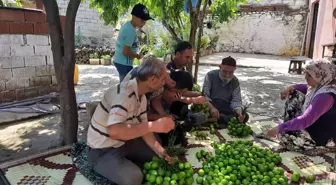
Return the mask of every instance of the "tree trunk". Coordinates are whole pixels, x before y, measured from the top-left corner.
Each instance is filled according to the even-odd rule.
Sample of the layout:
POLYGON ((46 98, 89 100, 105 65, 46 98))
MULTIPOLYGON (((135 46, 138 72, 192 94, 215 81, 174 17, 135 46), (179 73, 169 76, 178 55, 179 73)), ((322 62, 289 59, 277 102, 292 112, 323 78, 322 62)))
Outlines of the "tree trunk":
POLYGON ((61 24, 60 22, 58 6, 56 0, 43 0, 47 16, 47 20, 49 27, 54 63, 55 70, 58 86, 60 102, 61 114, 60 135, 61 145, 69 145, 77 142, 78 122, 78 116, 76 99, 73 80, 74 76, 75 58, 75 46, 74 42, 75 38, 74 32, 76 14, 81 1, 82 0, 70 0, 67 10, 66 15, 66 21, 64 29, 64 39, 63 37, 61 24))
POLYGON ((197 83, 198 73, 199 61, 201 53, 200 51, 201 47, 201 40, 203 33, 203 27, 204 27, 203 23, 206 11, 207 3, 208 5, 207 0, 204 0, 203 9, 201 13, 200 19, 198 19, 198 23, 200 26, 198 31, 197 46, 197 50, 195 59, 195 63, 194 78, 194 83, 197 83))
MULTIPOLYGON (((190 18, 191 28, 189 37, 189 41, 193 47, 194 49, 195 47, 195 43, 196 33, 199 26, 198 24, 198 20, 199 12, 202 2, 202 0, 198 0, 197 3, 195 11, 194 9, 193 9, 191 0, 188 0, 188 5, 190 13, 190 18)), ((187 71, 191 74, 192 74, 193 58, 192 60, 187 66, 187 71)), ((203 26, 202 24, 201 26, 203 26)))
MULTIPOLYGON (((195 40, 196 36, 197 28, 195 24, 196 23, 192 23, 190 32, 189 41, 193 47, 194 49, 195 47, 195 40)), ((188 65, 186 67, 187 71, 192 74, 193 58, 192 58, 190 63, 188 63, 188 65)))

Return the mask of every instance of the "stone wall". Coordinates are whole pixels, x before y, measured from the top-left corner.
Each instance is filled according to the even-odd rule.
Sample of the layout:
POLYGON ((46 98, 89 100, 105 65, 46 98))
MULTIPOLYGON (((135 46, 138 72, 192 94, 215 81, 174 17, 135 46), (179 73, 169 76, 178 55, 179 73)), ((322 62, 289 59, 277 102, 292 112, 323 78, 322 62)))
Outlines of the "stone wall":
POLYGON ((34 35, 12 34, 0 34, 0 102, 4 102, 24 99, 41 95, 56 91, 56 81, 53 64, 51 48, 48 35, 34 35))
POLYGON ((247 4, 254 5, 266 6, 271 5, 286 5, 291 9, 296 9, 307 8, 307 7, 309 4, 309 0, 260 0, 260 2, 258 2, 255 0, 249 0, 249 3, 247 4))
MULTIPOLYGON (((24 99, 46 94, 57 91, 56 81, 53 64, 51 47, 48 32, 48 26, 46 22, 46 16, 42 11, 36 10, 17 9, 5 8, 0 8, 0 103, 24 99)), ((64 22, 64 17, 61 17, 61 22, 64 22)))
MULTIPOLYGON (((75 30, 76 38, 77 45, 104 46, 102 45, 114 47, 115 43, 115 38, 114 34, 115 30, 112 26, 104 26, 104 21, 99 18, 99 14, 97 10, 89 8, 90 1, 82 1, 77 13, 76 20, 75 30)), ((57 0, 58 5, 59 7, 60 15, 65 15, 67 6, 69 1, 67 0, 57 0)))
POLYGON ((303 43, 308 9, 307 4, 307 0, 263 0, 259 3, 253 3, 246 5, 240 7, 240 12, 236 18, 232 19, 228 22, 219 25, 219 29, 215 30, 208 30, 207 34, 215 34, 219 35, 219 39, 216 50, 219 52, 227 51, 228 52, 254 53, 278 55, 293 56, 300 55, 301 47, 303 43))

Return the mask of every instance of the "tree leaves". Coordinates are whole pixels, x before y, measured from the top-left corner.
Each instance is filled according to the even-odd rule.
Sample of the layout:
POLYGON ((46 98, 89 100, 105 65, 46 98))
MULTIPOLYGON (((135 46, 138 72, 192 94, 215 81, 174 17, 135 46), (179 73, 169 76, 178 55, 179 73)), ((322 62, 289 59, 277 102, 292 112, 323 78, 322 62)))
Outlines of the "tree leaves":
MULTIPOLYGON (((5 3, 1 0, 0 1, 0 7, 4 7, 9 5, 13 3, 5 3)), ((15 0, 15 6, 20 7, 22 7, 22 5, 20 1, 21 0, 15 0)))
POLYGON ((108 0, 90 0, 90 7, 92 8, 96 8, 101 13, 101 17, 105 22, 106 25, 113 24, 111 25, 116 25, 116 24, 118 20, 121 15, 128 11, 128 9, 136 3, 136 1, 134 0, 118 0, 114 1, 108 0))
POLYGON ((249 0, 227 0, 223 1, 219 0, 214 0, 209 8, 211 12, 214 20, 221 22, 221 23, 224 22, 228 21, 229 18, 234 17, 235 17, 240 5, 249 2, 249 0))
POLYGON ((183 6, 184 0, 138 0, 140 1, 134 0, 113 0, 115 1, 107 0, 90 0, 90 8, 96 8, 100 13, 102 18, 105 22, 106 25, 110 24, 115 26, 118 23, 119 17, 126 13, 137 3, 141 3, 147 6, 151 15, 155 20, 160 21, 165 21, 165 26, 172 34, 176 33, 180 39, 181 39, 184 34, 184 30, 185 30, 183 25, 188 22, 188 18, 184 15, 183 6), (168 29, 171 28, 171 30, 168 29))
MULTIPOLYGON (((119 19, 119 17, 126 13, 137 3, 141 3, 147 6, 151 15, 155 20, 160 21, 165 21, 166 24, 165 27, 170 27, 177 35, 181 39, 188 39, 185 37, 189 37, 185 33, 190 31, 190 20, 189 14, 184 13, 184 4, 186 0, 112 0, 90 0, 90 7, 95 8, 101 13, 101 17, 105 22, 106 25, 111 24, 116 25, 119 19)), ((212 18, 216 21, 223 22, 228 21, 229 18, 234 17, 239 9, 240 4, 248 3, 250 0, 213 0, 209 8, 212 18)))

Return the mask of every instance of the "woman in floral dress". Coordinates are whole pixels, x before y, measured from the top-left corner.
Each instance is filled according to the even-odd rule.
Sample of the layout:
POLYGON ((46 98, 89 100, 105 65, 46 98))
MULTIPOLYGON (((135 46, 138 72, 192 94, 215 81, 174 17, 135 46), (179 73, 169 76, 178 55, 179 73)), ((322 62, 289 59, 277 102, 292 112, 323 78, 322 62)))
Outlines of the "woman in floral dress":
POLYGON ((315 61, 311 61, 305 68, 305 78, 308 84, 299 84, 288 87, 281 94, 281 98, 284 99, 288 97, 286 104, 284 122, 273 128, 267 132, 268 137, 278 137, 282 145, 286 147, 287 149, 311 155, 315 155, 327 152, 329 152, 334 149, 336 140, 336 66, 325 60, 319 60, 315 61))

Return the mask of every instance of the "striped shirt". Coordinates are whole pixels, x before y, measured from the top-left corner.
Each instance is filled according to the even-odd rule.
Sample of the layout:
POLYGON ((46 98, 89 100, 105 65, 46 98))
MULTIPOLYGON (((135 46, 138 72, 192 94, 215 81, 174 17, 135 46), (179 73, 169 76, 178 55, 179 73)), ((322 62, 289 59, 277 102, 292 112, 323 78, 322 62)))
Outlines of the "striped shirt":
POLYGON ((138 124, 142 122, 147 122, 147 101, 146 96, 139 97, 138 92, 136 78, 131 80, 127 81, 120 84, 107 90, 103 98, 97 107, 92 117, 90 126, 89 126, 87 138, 88 145, 92 148, 96 148, 119 147, 125 143, 122 141, 114 140, 109 136, 108 131, 108 126, 115 124, 138 124))

